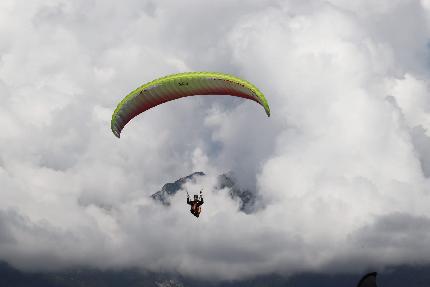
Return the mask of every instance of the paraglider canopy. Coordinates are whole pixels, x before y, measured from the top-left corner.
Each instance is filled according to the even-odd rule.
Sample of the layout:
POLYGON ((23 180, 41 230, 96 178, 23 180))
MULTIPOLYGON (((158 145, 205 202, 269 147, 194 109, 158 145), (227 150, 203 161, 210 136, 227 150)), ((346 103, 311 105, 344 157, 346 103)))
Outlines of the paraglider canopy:
POLYGON ((188 96, 203 95, 227 95, 239 97, 255 101, 265 109, 267 116, 270 116, 270 109, 267 101, 262 92, 250 82, 228 74, 209 72, 190 72, 186 73, 174 74, 157 79, 145 84, 133 91, 120 102, 112 115, 111 128, 114 134, 119 138, 122 130, 127 123, 133 118, 143 112, 156 106, 166 102, 188 96))

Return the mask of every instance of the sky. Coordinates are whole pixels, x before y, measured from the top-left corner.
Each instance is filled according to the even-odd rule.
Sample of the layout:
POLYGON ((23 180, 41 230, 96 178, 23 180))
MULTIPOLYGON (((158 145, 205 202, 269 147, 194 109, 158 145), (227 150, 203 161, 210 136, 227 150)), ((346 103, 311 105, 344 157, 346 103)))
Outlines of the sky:
POLYGON ((430 264, 430 99, 429 95, 430 55, 430 0, 326 0, 160 1, 50 0, 41 1, 1 0, 0 9, 0 259, 22 270, 58 270, 77 267, 116 269, 135 267, 148 270, 174 272, 201 278, 238 279, 269 273, 288 275, 304 272, 342 273, 381 270, 395 264, 430 264), (164 75, 189 71, 210 71, 234 74, 253 83, 265 94, 271 109, 271 117, 267 118, 262 108, 253 102, 231 97, 192 97, 168 103, 148 111, 128 124, 118 140, 109 129, 112 112, 123 97, 142 84, 164 75), (196 171, 203 171, 208 175, 183 187, 192 194, 204 187, 205 201, 201 217, 197 220, 189 212, 183 192, 177 193, 168 209, 153 202, 150 196, 165 184, 196 171), (233 171, 239 184, 258 193, 263 207, 248 215, 238 210, 239 202, 231 200, 225 192, 214 191, 217 175, 233 171))

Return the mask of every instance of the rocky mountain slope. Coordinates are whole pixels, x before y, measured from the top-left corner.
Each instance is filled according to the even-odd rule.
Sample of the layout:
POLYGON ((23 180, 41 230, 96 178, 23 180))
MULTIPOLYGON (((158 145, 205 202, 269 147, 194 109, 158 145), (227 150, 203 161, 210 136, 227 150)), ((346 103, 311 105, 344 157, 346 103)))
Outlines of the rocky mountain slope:
MULTIPOLYGON (((256 201, 257 197, 255 192, 245 189, 240 188, 237 183, 234 177, 234 174, 230 172, 219 175, 217 179, 217 183, 215 189, 219 191, 227 190, 232 200, 238 200, 240 204, 239 207, 240 211, 247 213, 251 213, 254 209, 256 205, 256 201)), ((174 182, 170 183, 166 183, 161 189, 161 190, 151 195, 153 199, 162 203, 163 205, 168 206, 170 205, 170 198, 180 191, 185 183, 190 181, 195 183, 199 176, 200 178, 207 175, 203 172, 195 172, 187 176, 179 179, 174 182)))

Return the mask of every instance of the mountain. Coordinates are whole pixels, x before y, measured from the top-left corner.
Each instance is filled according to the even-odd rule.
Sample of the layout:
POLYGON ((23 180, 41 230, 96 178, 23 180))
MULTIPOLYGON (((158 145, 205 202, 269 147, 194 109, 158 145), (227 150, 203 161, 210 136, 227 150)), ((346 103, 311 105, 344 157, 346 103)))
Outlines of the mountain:
POLYGON ((125 286, 130 287, 184 287, 174 275, 167 275, 163 273, 144 272, 136 269, 118 270, 101 270, 86 268, 88 269, 79 269, 57 272, 23 272, 12 267, 6 263, 0 261, 0 287, 11 287, 96 287, 121 287, 125 286))
MULTIPOLYGON (((207 281, 184 277, 177 274, 157 273, 134 269, 116 270, 78 269, 59 272, 22 272, 5 263, 0 262, 0 287, 7 287, 121 287, 125 286, 130 287, 196 287, 200 286, 213 287, 302 287, 356 287, 359 281, 363 282, 358 274, 326 274, 304 273, 287 278, 279 275, 262 275, 251 279, 231 281, 207 281)), ((378 273, 377 281, 378 287, 430 287, 430 265, 425 266, 401 266, 389 269, 384 272, 378 273)))
MULTIPOLYGON (((233 173, 230 172, 222 174, 217 177, 217 183, 215 187, 216 191, 227 189, 231 199, 239 201, 239 210, 245 213, 252 213, 255 209, 256 204, 257 200, 256 193, 247 189, 243 189, 239 187, 233 173)), ((206 176, 205 172, 195 172, 187 176, 179 179, 174 182, 170 183, 166 183, 160 190, 150 196, 155 200, 161 202, 163 205, 168 206, 170 205, 170 197, 174 196, 177 192, 181 190, 183 185, 187 182, 196 182, 199 177, 206 176)))
POLYGON ((239 200, 239 210, 244 212, 248 214, 253 212, 256 208, 257 200, 256 192, 246 189, 242 189, 237 183, 234 176, 234 173, 230 172, 229 173, 225 173, 218 176, 217 180, 218 180, 216 187, 217 190, 222 190, 227 188, 230 196, 233 200, 239 200))
POLYGON ((151 195, 151 196, 154 200, 159 201, 164 205, 169 206, 170 204, 170 197, 174 196, 182 187, 182 185, 189 181, 191 181, 195 182, 198 178, 196 177, 205 176, 205 172, 195 172, 185 177, 179 179, 172 183, 167 183, 163 186, 161 190, 151 195))

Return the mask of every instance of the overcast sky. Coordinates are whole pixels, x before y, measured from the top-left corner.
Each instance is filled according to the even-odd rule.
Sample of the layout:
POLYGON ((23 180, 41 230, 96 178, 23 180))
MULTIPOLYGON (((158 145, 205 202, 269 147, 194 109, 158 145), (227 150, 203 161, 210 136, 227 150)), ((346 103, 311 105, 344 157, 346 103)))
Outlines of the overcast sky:
POLYGON ((430 264, 430 98, 429 94, 430 58, 430 0, 308 0, 275 1, 269 0, 165 1, 48 0, 44 1, 2 0, 0 7, 0 259, 24 270, 52 270, 80 266, 107 268, 137 267, 158 271, 177 271, 185 275, 229 279, 273 272, 290 275, 300 271, 345 272, 362 272, 371 268, 379 270, 393 264, 430 264), (111 114, 120 100, 139 85, 163 75, 187 71, 212 71, 230 73, 251 81, 265 94, 273 115, 268 119, 261 107, 253 102, 229 97, 196 97, 183 99, 157 107, 134 119, 117 139, 110 130, 111 114), (183 192, 176 195, 168 209, 156 204, 148 197, 162 186, 195 171, 204 171, 208 176, 186 187, 191 194, 204 186, 206 202, 199 220, 190 215, 183 192), (251 214, 238 212, 238 203, 229 199, 225 193, 212 191, 217 175, 233 170, 241 186, 256 189, 266 207, 251 214))

